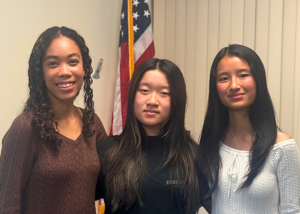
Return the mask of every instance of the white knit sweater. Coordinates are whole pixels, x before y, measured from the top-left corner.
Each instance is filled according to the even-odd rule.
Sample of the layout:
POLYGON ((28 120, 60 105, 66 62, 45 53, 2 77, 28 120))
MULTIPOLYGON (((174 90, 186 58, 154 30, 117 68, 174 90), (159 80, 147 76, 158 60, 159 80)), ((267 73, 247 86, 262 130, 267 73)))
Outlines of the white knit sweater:
POLYGON ((220 171, 218 187, 212 196, 212 214, 275 214, 279 213, 286 214, 300 214, 300 157, 295 140, 291 139, 275 144, 270 152, 262 170, 253 181, 253 183, 247 188, 242 190, 238 188, 245 180, 245 176, 249 167, 249 155, 252 154, 248 151, 242 151, 231 148, 221 143, 220 149, 220 153, 222 164, 220 171))

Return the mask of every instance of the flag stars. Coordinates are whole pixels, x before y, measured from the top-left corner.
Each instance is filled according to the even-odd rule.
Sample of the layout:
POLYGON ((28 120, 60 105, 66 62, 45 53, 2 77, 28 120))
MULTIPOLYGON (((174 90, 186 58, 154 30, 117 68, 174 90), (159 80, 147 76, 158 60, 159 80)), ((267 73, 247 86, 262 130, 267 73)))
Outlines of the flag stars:
POLYGON ((133 0, 133 5, 135 5, 137 7, 139 3, 138 0, 133 0))
POLYGON ((133 28, 134 32, 136 33, 139 28, 138 28, 136 24, 133 28))
POLYGON ((146 15, 147 19, 150 14, 148 10, 145 11, 144 9, 144 15, 145 17, 146 15))
POLYGON ((144 3, 149 3, 149 1, 147 0, 145 0, 144 3))
POLYGON ((123 38, 124 33, 122 30, 121 35, 123 38))
POLYGON ((139 18, 138 12, 134 13, 133 14, 133 19, 134 17, 137 21, 138 16, 139 18))
POLYGON ((124 12, 122 12, 121 17, 123 20, 125 16, 124 12))

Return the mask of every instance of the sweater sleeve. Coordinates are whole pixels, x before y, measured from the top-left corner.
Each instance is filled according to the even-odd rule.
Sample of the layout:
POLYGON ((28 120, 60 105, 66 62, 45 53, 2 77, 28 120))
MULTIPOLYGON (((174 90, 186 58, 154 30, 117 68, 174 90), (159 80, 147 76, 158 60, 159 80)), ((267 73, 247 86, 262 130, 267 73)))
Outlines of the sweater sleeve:
POLYGON ((15 119, 12 125, 4 137, 2 141, 3 146, 0 158, 0 213, 5 214, 9 213, 12 214, 16 213, 20 213, 22 197, 22 193, 25 188, 30 175, 31 168, 33 164, 34 159, 33 138, 33 132, 31 126, 31 120, 28 114, 23 113, 15 119))
POLYGON ((278 164, 277 173, 279 185, 280 195, 280 200, 281 214, 300 214, 300 158, 299 151, 297 148, 296 142, 287 146, 282 147, 280 151, 280 158, 278 164))
POLYGON ((95 121, 96 135, 96 142, 97 144, 101 141, 105 139, 107 136, 107 134, 100 119, 97 115, 98 114, 95 114, 94 121, 95 121))

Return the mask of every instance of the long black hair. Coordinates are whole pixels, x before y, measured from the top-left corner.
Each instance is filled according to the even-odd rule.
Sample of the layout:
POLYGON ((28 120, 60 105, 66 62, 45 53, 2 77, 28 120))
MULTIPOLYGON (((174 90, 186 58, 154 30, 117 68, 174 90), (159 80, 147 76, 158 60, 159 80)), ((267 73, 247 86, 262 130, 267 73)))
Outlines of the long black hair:
POLYGON ((127 116, 124 130, 121 135, 115 137, 116 142, 112 148, 107 152, 104 160, 106 167, 106 187, 108 196, 112 202, 113 211, 121 207, 127 209, 137 200, 142 203, 140 195, 141 190, 140 179, 143 179, 146 173, 144 157, 143 144, 146 135, 145 131, 140 123, 136 118, 134 111, 134 106, 135 96, 142 78, 145 73, 150 70, 158 70, 166 75, 169 84, 171 100, 170 118, 163 128, 167 146, 170 151, 166 161, 162 167, 170 163, 172 172, 169 177, 175 176, 183 182, 181 192, 187 204, 185 213, 193 213, 199 205, 199 186, 196 174, 196 156, 197 146, 193 139, 188 134, 184 126, 186 105, 187 96, 186 93, 186 88, 183 76, 179 68, 173 63, 167 60, 154 58, 146 61, 141 64, 136 68, 131 80, 128 91, 127 102, 127 116))
POLYGON ((252 153, 251 157, 249 170, 246 176, 247 178, 240 188, 245 188, 250 186, 254 179, 259 173, 263 167, 269 153, 276 141, 277 133, 277 128, 274 109, 267 86, 265 70, 262 62, 257 54, 252 50, 244 45, 233 44, 220 50, 213 61, 210 72, 209 92, 208 105, 200 140, 199 151, 199 164, 201 169, 206 176, 211 186, 211 192, 215 189, 218 183, 219 170, 221 163, 219 152, 220 146, 220 142, 226 131, 229 123, 229 116, 228 109, 222 103, 218 95, 216 85, 216 75, 218 64, 225 56, 232 57, 237 57, 246 60, 249 65, 252 74, 256 84, 256 99, 250 107, 249 116, 253 131, 256 133, 255 140, 251 148, 252 153))
POLYGON ((48 48, 54 39, 63 36, 67 37, 75 42, 79 48, 81 52, 83 63, 84 75, 83 79, 84 85, 84 99, 85 109, 83 112, 83 134, 88 137, 93 135, 95 131, 91 129, 94 119, 94 112, 93 91, 91 88, 92 81, 91 74, 93 70, 91 64, 92 61, 89 55, 89 50, 85 44, 84 40, 75 30, 65 27, 55 27, 57 26, 49 28, 41 34, 34 45, 29 60, 28 76, 29 80, 28 84, 29 90, 29 97, 25 105, 24 111, 33 113, 32 124, 38 136, 42 139, 52 144, 56 148, 60 147, 61 141, 57 136, 58 134, 56 130, 58 124, 54 118, 54 113, 51 107, 43 74, 42 65, 44 56, 48 48))

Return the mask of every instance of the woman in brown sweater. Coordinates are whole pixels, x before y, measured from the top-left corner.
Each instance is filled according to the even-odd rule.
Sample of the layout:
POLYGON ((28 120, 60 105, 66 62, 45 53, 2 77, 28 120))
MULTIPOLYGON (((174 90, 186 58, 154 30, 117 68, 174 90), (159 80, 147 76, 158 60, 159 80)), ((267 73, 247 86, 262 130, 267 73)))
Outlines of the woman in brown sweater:
POLYGON ((29 80, 29 96, 23 112, 16 118, 3 139, 3 146, 0 158, 0 213, 95 213, 94 198, 97 178, 100 170, 100 164, 95 145, 107 136, 100 119, 94 112, 93 92, 91 88, 92 81, 91 76, 92 70, 89 50, 86 46, 84 39, 73 30, 65 27, 52 27, 43 32, 36 42, 30 55, 28 72, 29 80), (84 109, 74 106, 74 101, 84 83, 84 109))

